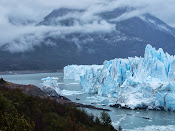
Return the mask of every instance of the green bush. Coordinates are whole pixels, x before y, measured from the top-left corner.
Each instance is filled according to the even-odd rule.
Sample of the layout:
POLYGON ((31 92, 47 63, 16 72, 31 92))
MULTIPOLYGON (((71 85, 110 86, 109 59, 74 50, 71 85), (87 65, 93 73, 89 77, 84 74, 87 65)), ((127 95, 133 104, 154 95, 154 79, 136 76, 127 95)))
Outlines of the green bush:
POLYGON ((6 82, 2 77, 0 80, 0 85, 4 85, 6 82))
POLYGON ((57 103, 56 100, 44 99, 39 98, 41 97, 34 97, 25 95, 21 90, 17 89, 9 89, 4 86, 6 85, 0 85, 0 130, 5 131, 33 131, 31 130, 39 131, 95 131, 99 130, 104 131, 112 131, 115 129, 111 126, 108 126, 111 124, 109 116, 104 113, 101 118, 102 122, 98 117, 96 120, 92 114, 88 114, 83 110, 77 109, 74 105, 70 106, 65 106, 67 105, 57 103))
POLYGON ((101 111, 101 117, 100 117, 103 125, 106 126, 111 126, 111 119, 108 113, 103 111, 102 113, 101 111))
POLYGON ((12 102, 8 100, 1 94, 0 95, 0 129, 4 131, 8 131, 15 130, 13 131, 21 130, 25 130, 27 131, 34 130, 34 123, 31 124, 28 120, 23 117, 25 116, 20 116, 17 111, 15 107, 13 106, 12 102))

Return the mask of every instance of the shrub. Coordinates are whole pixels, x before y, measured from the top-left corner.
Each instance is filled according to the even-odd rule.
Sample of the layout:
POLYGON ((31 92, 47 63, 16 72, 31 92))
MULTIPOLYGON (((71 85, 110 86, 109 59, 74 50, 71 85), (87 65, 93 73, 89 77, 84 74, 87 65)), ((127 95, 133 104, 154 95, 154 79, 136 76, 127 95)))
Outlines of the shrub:
POLYGON ((69 106, 62 104, 57 103, 56 100, 47 99, 43 99, 39 97, 37 97, 29 96, 25 94, 19 89, 10 89, 5 87, 5 85, 0 85, 0 130, 6 131, 13 130, 22 130, 31 131, 33 130, 38 131, 36 130, 44 131, 42 130, 49 131, 65 131, 99 131, 97 130, 106 131, 112 131, 115 129, 110 127, 111 122, 108 114, 104 112, 101 117, 102 121, 102 123, 98 117, 94 121, 94 117, 92 114, 88 114, 86 111, 78 109, 73 105, 69 106))
POLYGON ((0 85, 4 85, 6 82, 2 77, 0 80, 0 85))
POLYGON ((106 126, 111 126, 111 119, 108 113, 103 111, 102 113, 101 111, 101 117, 100 117, 103 125, 106 126))

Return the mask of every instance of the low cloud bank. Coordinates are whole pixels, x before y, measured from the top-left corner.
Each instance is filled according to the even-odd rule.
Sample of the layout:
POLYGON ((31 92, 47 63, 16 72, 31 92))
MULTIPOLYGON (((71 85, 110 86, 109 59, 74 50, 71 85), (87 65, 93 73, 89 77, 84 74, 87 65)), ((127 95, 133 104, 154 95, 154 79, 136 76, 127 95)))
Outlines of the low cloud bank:
MULTIPOLYGON (((150 12, 169 23, 170 25, 174 25, 175 22, 173 17, 175 14, 173 11, 175 7, 175 2, 172 0, 168 0, 165 2, 162 0, 158 1, 158 2, 150 0, 145 1, 135 0, 134 1, 128 0, 81 0, 83 1, 75 0, 63 0, 65 1, 57 0, 35 0, 37 1, 29 0, 12 0, 14 1, 1 0, 0 5, 0 30, 1 28, 0 35, 0 45, 1 49, 9 51, 13 53, 18 52, 23 52, 32 50, 36 46, 40 46, 41 42, 44 41, 45 36, 60 37, 69 34, 78 32, 79 33, 87 33, 102 32, 106 33, 111 32, 115 30, 115 25, 108 22, 99 16, 97 15, 102 12, 114 10, 115 8, 122 7, 130 7, 136 10, 126 12, 122 15, 116 18, 111 19, 110 21, 120 21, 136 16, 140 16, 146 12, 150 12), (34 26, 38 23, 43 20, 43 18, 53 10, 55 9, 59 9, 64 8, 78 9, 85 10, 85 12, 77 12, 69 13, 64 16, 56 18, 53 22, 58 23, 64 20, 71 19, 71 18, 75 20, 71 26, 65 26, 60 24, 47 26, 34 26)), ((52 45, 57 44, 57 43, 46 42, 45 44, 52 45)))

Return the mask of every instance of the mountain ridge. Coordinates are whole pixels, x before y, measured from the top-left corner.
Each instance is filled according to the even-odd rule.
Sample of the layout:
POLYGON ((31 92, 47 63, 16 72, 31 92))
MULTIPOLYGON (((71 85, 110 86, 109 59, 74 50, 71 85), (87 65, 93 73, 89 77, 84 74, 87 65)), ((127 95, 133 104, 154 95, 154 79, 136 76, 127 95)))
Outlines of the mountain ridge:
POLYGON ((39 70, 48 69, 50 70, 61 69, 65 66, 71 64, 102 64, 106 60, 117 58, 126 58, 129 56, 143 56, 145 45, 150 44, 157 48, 163 47, 164 50, 170 54, 173 54, 175 50, 175 29, 171 27, 162 21, 158 18, 148 13, 143 14, 145 15, 131 17, 120 21, 111 21, 112 18, 121 16, 132 10, 127 8, 117 8, 113 10, 105 11, 98 13, 96 13, 92 19, 87 18, 85 10, 68 9, 62 8, 64 9, 57 9, 53 11, 45 17, 43 21, 39 22, 36 26, 51 26, 55 28, 59 26, 63 28, 68 32, 70 27, 78 27, 84 28, 82 32, 82 30, 69 33, 56 36, 46 35, 43 40, 39 46, 34 46, 32 51, 21 53, 14 53, 12 54, 6 51, 2 50, 0 52, 1 57, 0 60, 2 64, 0 62, 0 67, 2 71, 7 70, 39 70), (109 25, 113 25, 115 29, 107 32, 98 30, 97 32, 85 32, 91 24, 95 31, 99 24, 101 26, 98 28, 106 29, 104 23, 109 25))

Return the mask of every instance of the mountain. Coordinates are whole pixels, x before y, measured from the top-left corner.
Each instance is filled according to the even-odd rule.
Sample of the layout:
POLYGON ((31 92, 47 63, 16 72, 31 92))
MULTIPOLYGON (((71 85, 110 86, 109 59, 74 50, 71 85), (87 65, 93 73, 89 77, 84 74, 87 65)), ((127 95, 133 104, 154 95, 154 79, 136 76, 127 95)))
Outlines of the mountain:
MULTIPOLYGON (((47 69, 51 70, 60 69, 69 64, 101 64, 105 60, 109 60, 115 58, 126 58, 129 56, 143 56, 146 45, 149 44, 157 48, 163 47, 164 51, 168 52, 170 54, 174 54, 175 48, 175 29, 171 27, 162 21, 158 18, 148 13, 138 16, 129 17, 126 19, 123 18, 126 14, 133 11, 135 9, 125 8, 117 8, 113 10, 109 10, 101 12, 96 13, 93 17, 88 17, 88 14, 86 10, 74 9, 61 8, 53 11, 44 18, 41 22, 36 25, 37 27, 41 26, 50 27, 64 27, 68 33, 58 36, 46 35, 41 42, 40 46, 34 46, 34 50, 21 53, 9 53, 8 51, 2 50, 0 52, 0 70, 40 70, 47 69), (106 29, 106 25, 112 25, 113 29, 110 30, 106 29), (70 32, 76 27, 81 31, 70 32), (103 26, 104 23, 104 28, 98 27, 98 25, 103 26), (88 25, 93 25, 93 29, 91 26, 88 25)), ((3 49, 7 45, 4 45, 3 49)))

